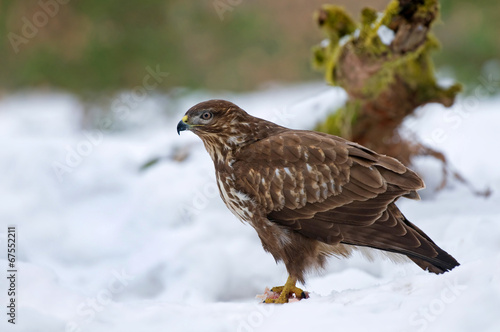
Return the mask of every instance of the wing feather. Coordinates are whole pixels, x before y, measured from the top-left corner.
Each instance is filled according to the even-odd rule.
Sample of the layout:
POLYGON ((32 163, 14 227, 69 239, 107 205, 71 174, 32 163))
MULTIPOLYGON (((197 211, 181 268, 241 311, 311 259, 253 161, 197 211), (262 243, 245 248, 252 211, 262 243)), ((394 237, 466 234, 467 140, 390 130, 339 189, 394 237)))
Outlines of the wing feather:
POLYGON ((265 209, 268 219, 298 232, 306 236, 331 244, 343 242, 366 246, 374 243, 378 246, 387 246, 386 242, 399 243, 394 237, 404 237, 404 244, 410 247, 417 247, 422 245, 415 235, 408 235, 408 230, 388 207, 401 196, 410 195, 424 185, 418 176, 395 159, 380 155, 360 145, 330 135, 304 131, 286 131, 255 143, 240 152, 233 168, 245 181, 237 181, 241 190, 250 195, 265 209), (252 186, 259 188, 254 190, 252 186))

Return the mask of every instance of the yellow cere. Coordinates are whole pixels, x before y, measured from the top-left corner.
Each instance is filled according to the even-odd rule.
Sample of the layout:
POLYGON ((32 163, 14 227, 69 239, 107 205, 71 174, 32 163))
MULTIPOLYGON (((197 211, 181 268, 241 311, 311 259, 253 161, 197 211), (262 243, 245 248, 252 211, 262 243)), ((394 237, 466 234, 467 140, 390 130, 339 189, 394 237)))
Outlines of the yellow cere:
POLYGON ((182 119, 182 122, 187 123, 188 117, 186 114, 182 119))

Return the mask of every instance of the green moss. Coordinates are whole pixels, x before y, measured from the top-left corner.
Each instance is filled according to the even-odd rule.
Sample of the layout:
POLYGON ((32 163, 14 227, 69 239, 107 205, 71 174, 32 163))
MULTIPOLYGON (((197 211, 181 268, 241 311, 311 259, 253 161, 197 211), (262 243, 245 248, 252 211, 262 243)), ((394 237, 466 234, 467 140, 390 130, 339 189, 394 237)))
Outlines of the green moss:
POLYGON ((414 16, 417 17, 424 19, 429 16, 430 13, 436 13, 436 15, 439 11, 439 4, 437 0, 425 0, 423 4, 419 6, 414 16))
POLYGON ((389 26, 395 16, 397 16, 400 10, 399 6, 399 2, 396 0, 392 0, 388 5, 385 10, 382 18, 379 23, 380 24, 376 27, 377 31, 380 26, 380 25, 384 25, 389 26))
POLYGON ((388 26, 392 20, 394 16, 398 14, 399 10, 399 4, 397 0, 393 0, 386 8, 386 9, 380 18, 373 20, 373 14, 368 10, 364 9, 362 13, 362 20, 368 21, 372 20, 369 25, 365 26, 365 30, 360 36, 360 40, 366 53, 375 55, 376 56, 380 56, 388 52, 389 48, 384 44, 381 41, 378 35, 378 29, 383 25, 388 26))
MULTIPOLYGON (((364 8, 361 13, 359 36, 354 34, 356 25, 342 7, 328 5, 323 7, 318 16, 321 28, 325 31, 330 41, 329 45, 316 46, 313 50, 314 58, 313 63, 315 67, 325 71, 325 80, 332 85, 343 85, 335 78, 335 69, 341 55, 345 51, 353 51, 366 61, 372 61, 375 67, 381 65, 377 72, 364 82, 362 90, 363 100, 374 99, 399 77, 416 92, 417 98, 423 102, 442 98, 449 99, 454 96, 459 86, 447 89, 443 89, 437 85, 433 63, 429 55, 431 51, 439 47, 439 43, 432 33, 428 32, 426 42, 415 50, 402 54, 393 54, 389 46, 382 43, 378 35, 378 30, 383 24, 389 27, 400 11, 398 0, 392 0, 381 15, 371 8, 364 8), (346 42, 339 46, 339 38, 349 38, 346 42)), ((324 130, 331 133, 346 134, 345 126, 355 120, 353 106, 346 106, 338 111, 326 120, 324 130), (344 121, 343 117, 348 117, 344 121)), ((419 15, 426 19, 436 16, 439 9, 437 0, 425 0, 423 4, 417 6, 415 15, 419 15)))
POLYGON ((361 23, 363 27, 369 26, 373 23, 374 23, 378 16, 378 12, 374 9, 372 8, 366 7, 362 9, 361 14, 361 23))
POLYGON ((333 113, 328 116, 325 121, 317 125, 314 130, 323 132, 343 137, 347 139, 352 138, 352 134, 351 129, 353 124, 356 122, 360 107, 361 103, 357 101, 352 102, 347 102, 346 105, 338 109, 333 113))
POLYGON ((322 47, 318 45, 317 45, 312 48, 313 55, 313 59, 312 62, 314 69, 319 70, 323 68, 324 68, 326 62, 327 56, 325 48, 322 47))
POLYGON ((320 11, 316 15, 316 19, 319 23, 322 30, 326 33, 332 44, 337 44, 340 39, 344 36, 352 33, 356 30, 357 26, 355 22, 343 7, 338 6, 334 5, 323 5, 320 11))
MULTIPOLYGON (((363 89, 363 94, 368 98, 376 98, 380 92, 384 91, 394 80, 396 75, 404 78, 405 82, 414 89, 418 90, 420 86, 436 86, 435 72, 433 64, 429 54, 430 51, 439 47, 439 41, 429 32, 426 42, 416 50, 405 54, 404 56, 389 58, 389 61, 385 61, 381 69, 366 82, 363 89)), ((368 51, 376 54, 381 49, 376 47, 368 48, 368 51)))
POLYGON ((360 34, 358 39, 361 40, 366 40, 367 37, 372 28, 372 24, 374 24, 376 20, 378 15, 377 11, 371 8, 363 8, 361 14, 361 21, 360 34))
POLYGON ((391 84, 394 80, 394 70, 392 66, 385 62, 381 69, 374 75, 369 78, 364 84, 362 92, 366 99, 374 99, 391 84))
POLYGON ((323 43, 313 47, 313 68, 317 69, 321 69, 325 71, 325 80, 332 85, 337 85, 334 75, 336 62, 337 63, 341 48, 339 44, 341 38, 353 34, 357 27, 355 22, 343 7, 332 5, 324 5, 318 13, 317 11, 315 19, 327 36, 328 44, 323 43))
POLYGON ((336 85, 333 75, 339 54, 340 48, 338 45, 333 45, 329 44, 327 45, 318 45, 313 47, 313 60, 312 64, 314 69, 319 70, 324 70, 325 74, 325 81, 332 85, 336 85))
POLYGON ((331 54, 329 58, 327 58, 325 75, 325 79, 329 84, 334 85, 334 86, 339 85, 336 80, 335 73, 335 67, 338 61, 337 61, 341 53, 342 48, 337 45, 337 47, 335 47, 330 50, 330 54, 331 54))

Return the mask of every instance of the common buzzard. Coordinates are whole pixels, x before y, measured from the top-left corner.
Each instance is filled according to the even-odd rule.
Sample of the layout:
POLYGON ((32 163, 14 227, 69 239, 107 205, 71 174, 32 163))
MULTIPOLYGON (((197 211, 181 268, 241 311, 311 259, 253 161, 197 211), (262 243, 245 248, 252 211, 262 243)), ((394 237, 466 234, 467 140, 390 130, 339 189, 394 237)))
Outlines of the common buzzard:
POLYGON ((294 285, 299 281, 303 284, 305 273, 310 269, 323 267, 328 256, 347 257, 355 250, 369 247, 408 258, 422 268, 436 274, 451 270, 459 264, 454 258, 435 244, 423 231, 406 219, 395 204, 399 197, 420 199, 416 191, 424 187, 424 183, 418 175, 394 158, 379 154, 367 148, 339 137, 319 132, 289 129, 250 115, 233 103, 222 100, 210 100, 198 104, 189 109, 177 126, 177 131, 190 130, 201 138, 215 165, 216 176, 221 198, 232 213, 255 228, 265 250, 273 255, 276 261, 283 261, 289 274, 286 284, 271 290, 281 293, 277 299, 267 299, 266 302, 285 303, 291 297, 303 298, 306 294, 294 285))

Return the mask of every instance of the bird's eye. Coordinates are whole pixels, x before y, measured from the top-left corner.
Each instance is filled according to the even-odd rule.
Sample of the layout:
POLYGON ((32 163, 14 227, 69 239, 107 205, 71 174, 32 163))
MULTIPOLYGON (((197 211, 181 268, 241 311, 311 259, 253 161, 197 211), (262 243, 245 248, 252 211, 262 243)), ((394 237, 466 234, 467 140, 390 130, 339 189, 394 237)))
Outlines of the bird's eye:
POLYGON ((204 111, 201 115, 201 119, 206 120, 210 120, 213 116, 213 114, 212 113, 208 111, 204 111))

